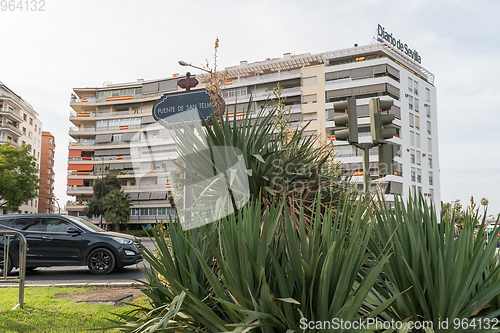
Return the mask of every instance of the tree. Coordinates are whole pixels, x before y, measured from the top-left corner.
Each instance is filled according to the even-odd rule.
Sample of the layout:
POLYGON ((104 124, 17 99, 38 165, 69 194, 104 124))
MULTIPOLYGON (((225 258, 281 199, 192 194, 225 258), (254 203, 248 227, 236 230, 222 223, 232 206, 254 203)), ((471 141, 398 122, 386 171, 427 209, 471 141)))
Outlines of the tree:
POLYGON ((115 227, 115 231, 120 231, 120 223, 124 224, 128 231, 128 222, 130 218, 130 209, 132 205, 130 195, 125 193, 121 190, 115 189, 109 193, 105 196, 102 202, 102 206, 104 213, 104 217, 108 223, 112 223, 115 227))
POLYGON ((39 183, 40 179, 38 177, 39 171, 37 167, 35 157, 31 155, 31 145, 24 145, 20 148, 12 147, 9 142, 0 146, 0 207, 4 207, 16 213, 21 205, 38 196, 39 183))
POLYGON ((93 186, 93 196, 83 211, 86 217, 91 218, 94 216, 99 216, 104 213, 102 207, 102 197, 106 197, 108 194, 114 190, 121 190, 121 183, 117 176, 113 174, 107 174, 104 178, 102 183, 101 178, 95 179, 93 186))

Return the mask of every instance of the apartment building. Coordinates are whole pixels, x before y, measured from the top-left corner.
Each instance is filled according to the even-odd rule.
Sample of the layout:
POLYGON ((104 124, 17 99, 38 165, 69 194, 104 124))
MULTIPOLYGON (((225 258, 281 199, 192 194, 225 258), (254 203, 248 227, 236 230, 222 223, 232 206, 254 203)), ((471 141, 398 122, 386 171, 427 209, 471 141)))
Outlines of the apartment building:
MULTIPOLYGON (((69 215, 83 216, 83 210, 93 194, 93 183, 95 179, 114 172, 121 181, 123 190, 131 196, 133 205, 130 224, 138 226, 164 219, 174 212, 167 199, 171 183, 168 172, 174 167, 170 159, 176 157, 175 146, 167 130, 153 119, 152 110, 155 103, 163 94, 177 91, 177 78, 150 81, 138 80, 137 82, 120 84, 107 84, 103 87, 87 88, 75 88, 70 104, 72 108, 70 119, 74 126, 69 131, 70 136, 68 161, 67 194, 75 199, 65 206, 69 215)), ((97 222, 100 217, 96 217, 92 220, 97 222)))
MULTIPOLYGON (((302 128, 308 124, 303 134, 316 136, 333 141, 337 156, 345 168, 362 187, 362 151, 344 142, 335 140, 334 132, 335 128, 333 102, 356 96, 360 142, 370 142, 370 124, 368 103, 371 98, 391 99, 395 103, 389 112, 395 114, 396 137, 388 140, 397 146, 395 173, 373 181, 389 202, 393 200, 393 193, 406 195, 412 190, 418 191, 436 204, 440 203, 436 94, 433 75, 418 63, 393 49, 384 42, 316 54, 293 55, 288 53, 279 58, 250 63, 242 61, 239 65, 225 68, 228 76, 223 93, 230 117, 242 117, 246 111, 251 97, 252 118, 274 96, 273 91, 279 84, 283 89, 281 96, 285 98, 284 104, 290 109, 290 122, 293 127, 302 128)), ((180 77, 120 84, 109 84, 99 88, 76 88, 70 104, 73 110, 69 118, 74 125, 69 132, 72 139, 69 145, 67 194, 76 198, 66 208, 70 214, 81 216, 85 205, 91 197, 93 180, 114 171, 122 181, 122 189, 131 195, 134 204, 130 224, 141 224, 154 222, 156 218, 163 219, 174 212, 167 199, 171 185, 170 172, 174 167, 171 160, 176 158, 175 145, 167 130, 155 122, 152 116, 153 105, 163 94, 178 92, 177 82, 180 77)), ((373 147, 370 151, 370 175, 378 175, 378 149, 373 147)))
MULTIPOLYGON (((19 147, 25 144, 30 145, 32 155, 36 158, 38 169, 39 165, 41 150, 41 143, 42 123, 38 118, 38 114, 31 105, 12 90, 0 81, 0 145, 8 142, 15 147, 19 147)), ((33 199, 19 208, 19 213, 38 213, 38 199, 33 199)), ((12 212, 1 206, 0 201, 0 215, 9 214, 18 212, 12 212)))
POLYGON ((54 188, 55 174, 54 170, 55 150, 55 137, 50 132, 42 131, 41 159, 40 160, 40 185, 39 194, 38 213, 57 213, 55 207, 56 203, 54 193, 54 188))
MULTIPOLYGON (((279 58, 252 63, 242 61, 239 65, 226 68, 229 77, 224 90, 224 95, 229 112, 233 112, 235 104, 237 109, 235 117, 242 116, 247 109, 248 101, 252 97, 252 116, 264 105, 267 98, 273 98, 273 90, 278 84, 283 88, 282 97, 286 97, 285 105, 290 108, 291 115, 290 120, 294 127, 301 128, 309 123, 303 134, 317 136, 329 140, 333 140, 338 159, 342 162, 344 168, 353 175, 353 180, 359 183, 361 189, 363 180, 362 151, 344 141, 335 141, 334 131, 336 128, 333 120, 336 115, 332 103, 354 96, 357 102, 359 137, 360 143, 371 141, 369 110, 368 106, 369 100, 376 97, 393 100, 394 105, 389 112, 395 114, 396 137, 387 140, 397 146, 395 173, 373 181, 377 188, 385 194, 388 201, 393 201, 393 193, 399 193, 407 196, 412 190, 421 192, 424 197, 439 205, 440 201, 436 90, 434 84, 434 76, 417 62, 399 52, 386 43, 380 41, 373 44, 317 54, 292 55, 288 53, 279 58)), ((378 151, 376 147, 370 150, 370 174, 374 176, 378 175, 378 151)))

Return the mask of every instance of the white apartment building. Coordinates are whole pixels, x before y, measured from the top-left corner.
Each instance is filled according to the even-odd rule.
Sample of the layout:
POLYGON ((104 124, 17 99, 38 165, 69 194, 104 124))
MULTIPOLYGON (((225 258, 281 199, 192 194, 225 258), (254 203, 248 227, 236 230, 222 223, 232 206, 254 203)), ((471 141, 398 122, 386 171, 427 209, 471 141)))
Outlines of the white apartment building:
MULTIPOLYGON (((93 183, 95 179, 114 172, 121 181, 123 190, 131 196, 133 205, 130 224, 137 225, 155 223, 157 219, 165 220, 173 211, 167 199, 170 187, 169 171, 174 168, 170 159, 176 156, 175 148, 167 130, 153 119, 152 110, 155 103, 163 94, 178 91, 176 78, 148 81, 140 80, 136 82, 120 84, 107 84, 103 87, 83 88, 75 88, 70 104, 73 109, 70 115, 70 121, 75 125, 68 130, 70 136, 68 161, 67 194, 75 198, 66 208, 68 214, 83 217, 83 210, 93 194, 93 183)), ((92 220, 97 223, 99 216, 92 220)))
MULTIPOLYGON (((431 200, 439 207, 440 203, 440 189, 436 92, 433 75, 418 63, 390 47, 384 42, 317 54, 304 54, 298 55, 284 54, 283 58, 269 59, 254 63, 243 61, 237 66, 225 68, 229 76, 224 93, 229 112, 234 112, 234 106, 237 102, 237 117, 245 111, 249 100, 252 95, 254 113, 265 103, 266 99, 274 97, 272 91, 278 84, 284 88, 282 97, 286 97, 285 103, 291 110, 291 123, 299 129, 309 123, 304 133, 308 135, 316 135, 331 140, 335 140, 334 136, 335 124, 333 118, 338 115, 334 112, 333 103, 354 95, 357 101, 359 136, 360 143, 371 141, 369 111, 368 104, 370 99, 377 97, 394 100, 394 105, 389 112, 395 114, 396 118, 393 123, 396 128, 397 136, 389 140, 398 147, 394 174, 375 180, 388 201, 393 201, 393 193, 399 193, 406 197, 412 190, 421 192, 424 197, 431 200)), ((334 141, 338 159, 342 162, 344 168, 353 175, 353 180, 358 182, 362 189, 362 151, 344 141, 334 141)), ((378 175, 378 151, 376 147, 370 150, 370 175, 378 175)))
MULTIPOLYGON (((407 196, 411 190, 419 191, 439 207, 440 193, 436 95, 433 75, 416 62, 394 50, 384 42, 325 53, 293 55, 285 53, 283 57, 252 63, 242 61, 239 65, 225 68, 228 75, 223 94, 231 117, 241 117, 247 109, 248 103, 252 97, 252 117, 273 97, 273 90, 279 84, 283 89, 284 104, 290 108, 292 126, 299 128, 309 124, 304 133, 333 141, 335 128, 333 102, 356 96, 360 142, 370 142, 370 124, 368 103, 371 98, 392 99, 395 103, 389 112, 396 115, 395 124, 397 136, 389 140, 398 147, 395 172, 376 181, 390 203, 395 192, 407 196)), ((170 160, 177 156, 173 140, 166 129, 154 121, 151 109, 163 94, 178 92, 177 82, 179 78, 174 78, 119 84, 109 84, 99 88, 74 88, 75 95, 70 104, 73 109, 69 119, 75 126, 70 129, 67 194, 76 198, 66 209, 69 214, 80 216, 93 191, 92 186, 94 179, 110 172, 116 172, 125 192, 131 194, 133 204, 131 224, 153 223, 156 219, 165 219, 174 212, 167 199, 171 185, 170 172, 175 167, 170 160)), ((345 169, 353 175, 353 180, 362 184, 362 152, 344 141, 334 141, 335 150, 345 169)), ((378 149, 373 147, 370 151, 370 174, 378 175, 378 149)))
MULTIPOLYGON (((42 130, 42 123, 38 118, 38 114, 31 105, 0 81, 0 145, 8 142, 15 147, 19 147, 24 144, 30 145, 32 150, 32 155, 36 158, 38 170, 40 167, 40 158, 42 130)), ((23 205, 19 208, 19 213, 38 213, 38 199, 36 198, 23 205)), ((3 207, 0 210, 0 215, 3 215, 17 212, 12 212, 3 207)))

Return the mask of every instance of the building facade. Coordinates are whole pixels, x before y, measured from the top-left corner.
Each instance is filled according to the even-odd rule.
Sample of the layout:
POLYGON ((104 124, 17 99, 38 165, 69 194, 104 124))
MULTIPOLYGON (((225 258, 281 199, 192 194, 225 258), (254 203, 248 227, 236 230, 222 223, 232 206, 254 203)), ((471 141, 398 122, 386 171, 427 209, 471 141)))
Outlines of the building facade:
MULTIPOLYGON (((31 147, 31 154, 36 158, 38 170, 40 166, 39 162, 41 157, 41 143, 42 123, 38 118, 38 114, 30 104, 0 81, 0 144, 9 143, 15 147, 20 147, 25 144, 31 147)), ((18 212, 12 212, 1 206, 0 201, 0 214, 21 213, 38 213, 38 199, 33 199, 21 206, 18 212)))
MULTIPOLYGON (((375 189, 385 194, 387 202, 393 201, 393 194, 397 193, 407 197, 411 191, 417 191, 440 207, 440 190, 436 90, 434 84, 434 76, 418 63, 398 52, 384 42, 373 44, 317 54, 290 55, 285 53, 283 57, 249 64, 244 60, 237 66, 225 68, 228 74, 224 95, 230 113, 236 104, 236 117, 243 115, 251 97, 253 102, 251 111, 254 115, 266 103, 266 99, 273 98, 273 89, 280 85, 283 89, 284 104, 290 109, 290 120, 293 127, 301 128, 307 124, 304 134, 317 136, 334 142, 334 149, 345 170, 351 174, 361 189, 363 180, 362 151, 344 141, 335 141, 335 126, 334 117, 340 115, 335 113, 333 103, 354 96, 356 100, 360 143, 371 141, 368 101, 375 97, 395 101, 389 113, 395 114, 396 137, 388 140, 397 147, 394 174, 373 181, 375 189)), ((370 175, 378 176, 378 148, 370 149, 370 175)))
MULTIPOLYGON (((368 101, 375 97, 393 100, 395 105, 388 111, 395 115, 396 137, 388 140, 397 147, 394 174, 375 180, 376 188, 386 195, 387 201, 391 202, 395 193, 406 196, 412 191, 417 191, 436 205, 440 204, 439 167, 436 92, 433 75, 416 62, 406 57, 383 42, 369 45, 316 54, 290 55, 254 63, 242 61, 239 65, 225 68, 228 77, 223 93, 230 117, 240 117, 244 115, 251 99, 250 113, 253 118, 274 96, 273 90, 280 85, 285 106, 290 109, 290 124, 297 129, 308 125, 303 135, 314 135, 333 142, 335 151, 345 170, 362 186, 362 151, 342 141, 335 141, 334 103, 352 96, 356 97, 360 143, 371 141, 368 101)), ((170 172, 174 167, 171 160, 176 158, 175 145, 167 130, 155 122, 152 116, 153 105, 163 94, 177 92, 177 78, 111 85, 99 88, 74 89, 75 95, 70 104, 73 109, 70 119, 75 126, 69 132, 72 139, 69 146, 67 194, 76 198, 67 208, 70 214, 81 216, 84 207, 92 194, 92 184, 95 179, 114 171, 122 181, 122 190, 131 194, 133 205, 131 224, 153 223, 156 218, 163 219, 173 212, 167 199, 171 185, 170 172)), ((378 175, 378 149, 373 147, 370 151, 370 175, 378 175)))
POLYGON ((38 213, 57 213, 55 205, 56 205, 54 193, 54 188, 55 174, 54 170, 55 150, 55 137, 49 132, 42 131, 41 159, 40 160, 40 185, 39 194, 38 213))
MULTIPOLYGON (((177 78, 147 81, 139 80, 133 83, 119 84, 109 84, 100 88, 75 88, 70 104, 73 110, 70 115, 70 121, 75 125, 68 130, 70 136, 68 161, 67 194, 75 199, 65 206, 68 214, 83 217, 83 210, 93 194, 93 184, 95 179, 113 173, 121 180, 123 192, 130 194, 133 205, 130 224, 141 225, 167 219, 169 214, 173 213, 168 200, 170 186, 169 171, 173 169, 173 163, 169 160, 176 157, 175 146, 166 129, 155 121, 152 116, 152 109, 155 103, 163 94, 177 91, 177 78)), ((93 221, 97 222, 100 217, 93 217, 93 221)))

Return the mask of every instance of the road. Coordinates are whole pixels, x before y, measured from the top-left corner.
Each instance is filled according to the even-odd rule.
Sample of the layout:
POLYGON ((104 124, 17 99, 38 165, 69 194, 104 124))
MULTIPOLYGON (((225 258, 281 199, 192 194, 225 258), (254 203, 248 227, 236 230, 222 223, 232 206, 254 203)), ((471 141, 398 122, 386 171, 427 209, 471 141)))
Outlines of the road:
MULTIPOLYGON (((119 283, 132 283, 136 279, 141 280, 145 280, 145 276, 141 268, 149 266, 146 261, 143 261, 137 265, 129 266, 115 270, 107 275, 94 275, 84 266, 77 267, 73 266, 69 266, 38 268, 36 270, 26 272, 25 286, 46 286, 62 284, 67 285, 96 284, 119 283)), ((152 241, 147 238, 141 238, 142 244, 151 251, 155 248, 152 241)), ((18 275, 18 270, 13 270, 10 276, 18 275)))

